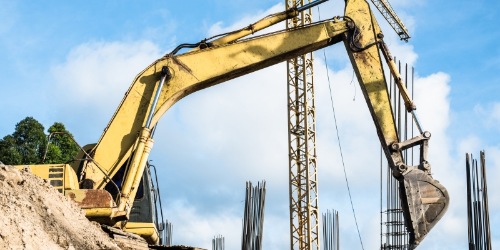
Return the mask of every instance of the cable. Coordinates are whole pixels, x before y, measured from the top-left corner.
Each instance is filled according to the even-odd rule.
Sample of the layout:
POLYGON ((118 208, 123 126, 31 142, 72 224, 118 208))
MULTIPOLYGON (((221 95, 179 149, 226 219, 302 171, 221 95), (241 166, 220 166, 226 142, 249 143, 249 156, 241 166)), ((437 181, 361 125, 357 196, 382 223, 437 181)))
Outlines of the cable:
POLYGON ((332 91, 331 86, 330 77, 329 79, 328 69, 325 50, 323 50, 324 57, 326 70, 327 79, 330 93, 330 96, 332 107, 336 131, 341 158, 344 174, 345 179, 348 192, 351 206, 352 210, 358 235, 362 249, 364 250, 364 248, 361 236, 358 225, 355 211, 353 203, 346 171, 340 140, 337 123, 333 101, 332 91))
MULTIPOLYGON (((357 100, 355 99, 356 97, 356 92, 357 94, 355 85, 353 85, 354 90, 354 94, 353 101, 357 100)), ((353 69, 352 74, 350 85, 354 84, 353 83, 354 77, 354 71, 353 69)))
MULTIPOLYGON (((362 249, 364 250, 364 248, 358 224, 352 199, 349 185, 345 168, 345 165, 340 140, 337 123, 333 101, 331 83, 328 71, 328 64, 326 58, 326 54, 325 49, 323 49, 323 53, 325 65, 326 73, 329 89, 330 97, 335 124, 336 132, 342 163, 346 184, 348 191, 351 207, 352 209, 356 227, 358 235, 362 249)), ((318 16, 321 20, 319 8, 319 6, 318 9, 318 16)), ((354 21, 348 17, 351 21, 354 21)), ((354 76, 354 70, 353 72, 353 78, 354 76)), ((353 79, 352 77, 351 82, 351 84, 353 79)))

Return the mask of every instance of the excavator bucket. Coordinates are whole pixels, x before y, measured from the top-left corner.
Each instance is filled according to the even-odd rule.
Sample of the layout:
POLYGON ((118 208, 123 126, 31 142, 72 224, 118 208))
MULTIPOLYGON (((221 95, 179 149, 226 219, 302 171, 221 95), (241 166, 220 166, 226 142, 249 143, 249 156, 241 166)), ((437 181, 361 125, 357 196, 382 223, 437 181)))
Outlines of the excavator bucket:
POLYGON ((430 174, 418 169, 413 169, 406 173, 400 180, 400 196, 402 200, 404 215, 407 228, 410 234, 410 243, 413 249, 419 244, 432 228, 441 218, 447 210, 449 203, 449 196, 446 188, 437 181, 432 178, 430 174))

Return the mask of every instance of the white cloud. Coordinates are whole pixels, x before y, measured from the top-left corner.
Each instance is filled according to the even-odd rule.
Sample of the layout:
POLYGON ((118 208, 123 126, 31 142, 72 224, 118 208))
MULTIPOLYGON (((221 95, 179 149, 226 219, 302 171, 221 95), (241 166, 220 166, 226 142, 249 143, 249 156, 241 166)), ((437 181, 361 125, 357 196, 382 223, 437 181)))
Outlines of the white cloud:
POLYGON ((213 214, 208 216, 202 216, 195 206, 194 207, 186 201, 176 200, 171 203, 166 211, 169 214, 174 214, 176 215, 174 219, 169 219, 173 226, 172 241, 173 245, 187 245, 188 241, 190 246, 200 247, 210 249, 211 240, 217 235, 221 235, 225 237, 226 246, 232 249, 237 248, 241 233, 241 224, 242 222, 239 216, 232 211, 228 210, 221 211, 217 214, 213 214))
POLYGON ((449 125, 450 102, 448 97, 451 89, 450 86, 450 77, 445 73, 440 72, 424 77, 417 77, 415 81, 415 101, 420 120, 425 130, 428 126, 427 130, 432 131, 446 132, 446 129, 449 125))
POLYGON ((51 96, 58 97, 50 100, 57 111, 63 113, 69 113, 74 117, 85 117, 81 119, 72 119, 68 127, 79 127, 79 132, 85 136, 82 140, 89 144, 94 141, 105 126, 117 107, 126 91, 136 75, 153 61, 161 55, 158 46, 148 41, 139 41, 123 42, 118 41, 114 42, 88 42, 75 47, 68 55, 66 61, 52 67, 51 72, 55 80, 53 84, 51 96), (92 120, 92 126, 84 126, 78 125, 92 120))
POLYGON ((444 216, 422 243, 420 248, 427 249, 456 249, 460 246, 466 246, 465 238, 466 232, 465 227, 456 226, 466 224, 465 203, 465 187, 464 183, 465 175, 463 174, 465 168, 464 157, 457 157, 452 155, 452 151, 456 150, 452 140, 448 131, 450 124, 450 107, 449 94, 451 90, 450 83, 451 81, 450 76, 443 72, 439 72, 425 77, 417 76, 415 83, 415 100, 417 107, 417 113, 424 130, 428 130, 433 134, 429 144, 429 158, 432 168, 433 177, 437 180, 447 189, 450 196, 450 202, 448 210, 444 216), (444 237, 448 240, 443 242, 444 237))
POLYGON ((479 137, 474 135, 470 135, 470 136, 463 138, 459 143, 457 147, 458 148, 458 152, 463 153, 470 152, 468 153, 480 152, 478 151, 482 150, 481 145, 483 145, 483 143, 479 137))
MULTIPOLYGON (((169 204, 169 208, 165 210, 169 214, 175 214, 175 219, 168 219, 173 225, 173 234, 172 236, 174 245, 186 245, 211 249, 211 240, 216 236, 221 235, 224 237, 226 249, 237 249, 241 247, 243 208, 243 204, 239 204, 238 208, 242 208, 237 211, 234 210, 234 206, 220 210, 216 213, 206 215, 195 206, 184 200, 174 200, 169 204)), ((266 214, 264 223, 263 240, 266 244, 265 249, 276 250, 282 249, 283 246, 289 244, 288 235, 289 226, 288 221, 284 221, 280 216, 266 214)))
POLYGON ((500 124, 500 103, 495 103, 493 109, 492 113, 490 117, 490 118, 494 123, 499 124, 500 124))
MULTIPOLYGON (((174 223, 174 243, 201 246, 209 249, 210 240, 219 233, 226 237, 227 249, 235 249, 239 247, 245 181, 266 180, 268 189, 265 222, 264 249, 289 249, 287 126, 285 65, 281 64, 190 95, 171 108, 161 120, 155 135, 156 142, 151 158, 159 170, 160 186, 166 202, 166 217, 174 223)), ((428 75, 419 75, 416 79, 416 97, 417 113, 424 128, 433 133, 429 150, 434 175, 449 191, 451 198, 449 211, 426 238, 419 249, 467 249, 467 233, 465 183, 465 151, 479 157, 479 150, 486 149, 492 232, 496 232, 500 223, 500 181, 500 148, 498 132, 500 121, 500 102, 486 103, 479 99, 474 109, 473 123, 478 126, 466 134, 454 130, 462 121, 449 118, 462 107, 455 107, 450 101, 455 79, 445 71, 428 75)), ((92 142, 99 136, 136 74, 162 54, 159 44, 143 40, 93 41, 76 46, 68 55, 67 59, 50 69, 55 81, 52 86, 40 85, 34 88, 41 91, 28 99, 21 91, 11 92, 9 96, 21 96, 32 101, 20 103, 13 100, 8 105, 15 103, 17 114, 24 105, 26 110, 41 109, 53 115, 47 121, 63 121, 80 142, 92 142), (39 99, 46 96, 50 99, 46 102, 39 99)), ((344 161, 364 245, 367 250, 377 247, 379 240, 379 179, 380 145, 363 97, 352 71, 342 43, 327 49, 330 79, 344 161)), ((346 187, 331 106, 322 51, 315 53, 315 73, 318 165, 319 177, 319 199, 321 212, 334 208, 340 211, 342 249, 360 249, 346 187)), ((402 43, 383 18, 376 14, 393 55, 411 65, 417 65, 419 57, 411 43, 402 43)), ((207 35, 215 35, 244 27, 271 13, 282 11, 285 7, 280 3, 267 10, 247 15, 235 23, 219 22, 209 27, 207 35)), ((177 39, 169 31, 179 27, 164 17, 162 26, 148 27, 127 37, 161 38, 169 42, 177 39)), ((14 1, 4 1, 0 13, 4 20, 0 24, 0 34, 10 33, 18 20, 14 1)), ((399 0, 391 2, 405 24, 412 32, 419 23, 404 11, 428 1, 399 0)), ((320 5, 322 19, 342 14, 344 0, 330 1, 320 5)), ((493 240, 493 249, 500 244, 496 233, 493 240)), ((284 28, 283 22, 266 31, 284 28)), ((490 60, 486 64, 499 66, 498 60, 490 60)), ((315 6, 313 15, 315 20, 320 16, 315 6)))
MULTIPOLYGON (((486 172, 487 176, 486 178, 488 187, 488 191, 490 214, 492 230, 498 233, 498 226, 500 222, 500 216, 498 216, 500 209, 500 199, 496 198, 500 196, 500 181, 496 181, 500 179, 500 147, 491 147, 485 148, 486 166, 486 172)), ((479 160, 479 152, 475 152, 475 158, 479 160)))
MULTIPOLYGON (((241 235, 241 220, 243 212, 244 184, 247 180, 255 181, 266 180, 268 189, 265 226, 264 249, 288 249, 288 157, 286 91, 286 64, 280 64, 190 95, 170 109, 159 124, 155 136, 156 143, 151 156, 159 170, 162 193, 168 200, 165 216, 174 223, 174 243, 199 246, 209 248, 210 240, 219 233, 225 236, 228 249, 238 248, 241 235)), ((157 45, 147 41, 102 43, 94 42, 80 45, 71 52, 66 62, 53 68, 53 73, 56 79, 55 89, 71 108, 92 114, 92 119, 107 121, 135 75, 160 55, 157 45)), ((363 97, 355 78, 352 83, 352 67, 348 64, 335 71, 329 70, 333 99, 346 170, 365 247, 371 248, 379 243, 379 176, 380 148, 377 136, 363 97)), ((449 139, 450 115, 451 110, 449 98, 451 79, 446 73, 441 72, 430 75, 417 77, 415 99, 418 108, 417 112, 424 128, 434 133, 430 145, 430 157, 434 175, 449 191, 453 199, 448 213, 422 243, 421 249, 440 249, 462 246, 465 236, 463 171, 456 170, 464 166, 463 157, 455 158, 450 152, 464 150, 469 147, 477 150, 482 140, 473 135, 463 138, 449 139)), ((352 249, 359 246, 346 187, 335 127, 322 53, 315 53, 315 73, 318 165, 321 211, 334 208, 341 212, 341 245, 352 249)), ((397 42, 397 38, 392 35, 386 38, 394 55, 411 64, 419 58, 412 46, 397 42)), ((213 25, 208 33, 216 34, 245 26, 268 14, 284 8, 279 4, 268 10, 226 27, 221 23, 213 25)), ((493 159, 491 177, 500 178, 498 151, 496 147, 488 147, 493 159)), ((500 111, 494 105, 488 113, 491 120, 498 119, 500 111)), ((490 181, 493 195, 500 188, 496 182, 490 181)), ((335 57, 345 64, 345 51, 335 57)), ((499 209, 500 203, 491 198, 492 208, 499 209)), ((326 50, 335 50, 344 45, 338 44, 326 50)))
POLYGON ((489 128, 500 129, 500 104, 499 102, 495 102, 487 105, 482 104, 478 104, 474 107, 474 111, 482 123, 486 128, 489 128))
POLYGON ((66 93, 66 97, 70 100, 83 103, 91 103, 100 107, 116 103, 117 99, 126 91, 134 76, 160 55, 156 45, 148 41, 141 41, 137 42, 113 42, 109 43, 103 42, 91 42, 80 45, 71 51, 64 63, 53 67, 52 72, 57 82, 57 87, 59 91, 66 93))
MULTIPOLYGON (((237 187, 235 193, 246 180, 266 179, 270 189, 278 189, 269 199, 268 206, 285 206, 286 210, 277 215, 271 214, 284 223, 288 223, 287 207, 288 172, 286 121, 286 72, 283 64, 251 74, 194 94, 177 104, 163 120, 172 128, 171 122, 183 124, 173 130, 165 131, 163 126, 158 128, 158 138, 171 138, 167 141, 157 139, 157 149, 164 153, 174 150, 178 153, 167 156, 171 161, 164 163, 178 169, 175 174, 188 175, 190 180, 197 180, 204 183, 208 188, 189 187, 190 191, 210 195, 210 190, 219 189, 223 186, 237 187), (176 144, 165 151, 165 144, 176 144)), ((352 83, 352 69, 350 65, 337 72, 329 71, 333 92, 333 97, 345 163, 361 232, 365 240, 365 245, 377 244, 379 237, 372 235, 373 231, 378 229, 379 209, 378 181, 380 156, 380 147, 376 133, 364 99, 355 79, 352 83)), ((348 246, 355 246, 359 244, 355 230, 348 198, 333 118, 326 71, 322 59, 318 57, 315 66, 317 122, 318 166, 320 174, 320 203, 323 210, 334 208, 342 211, 343 233, 348 239, 344 244, 348 246)), ((170 180, 169 185, 184 190, 182 180, 170 180)), ((226 190, 225 194, 229 197, 234 196, 226 190)), ((445 98, 447 93, 443 94, 436 98, 445 98)), ((225 203, 229 207, 235 204, 225 203)), ((444 118, 435 122, 443 122, 444 118)), ((266 249, 281 249, 280 247, 266 249)))
MULTIPOLYGON (((163 120, 167 123, 181 123, 177 126, 166 125, 174 130, 161 132, 158 137, 175 139, 165 142, 157 139, 157 150, 164 152, 175 150, 166 164, 178 169, 177 174, 188 175, 190 179, 203 181, 211 190, 225 186, 240 187, 247 180, 266 179, 270 187, 278 190, 269 197, 269 210, 276 211, 272 206, 287 207, 288 172, 286 128, 286 104, 285 67, 281 64, 194 94, 177 104, 163 120), (168 150, 161 150, 165 144, 177 143, 168 150)), ((333 98, 345 164, 360 228, 366 246, 378 245, 379 240, 378 234, 379 224, 379 179, 380 145, 363 97, 355 78, 352 84, 352 67, 348 65, 337 71, 329 71, 333 92, 333 98)), ((318 167, 320 174, 320 204, 322 211, 333 208, 341 210, 343 245, 352 247, 359 245, 346 187, 332 112, 328 83, 321 53, 317 53, 315 63, 315 76, 317 120, 318 167)), ((431 162, 440 181, 453 184, 458 181, 456 173, 444 181, 446 171, 452 171, 449 153, 449 141, 446 131, 449 124, 449 76, 444 73, 438 73, 417 79, 417 105, 421 121, 433 134, 431 145, 431 162)), ((441 227, 437 227, 426 240, 430 241, 427 246, 432 246, 437 235, 455 238, 460 236, 461 231, 451 232, 449 226, 457 224, 461 216, 454 216, 457 207, 450 207, 451 214, 444 218, 441 227)), ((391 44, 396 44, 397 57, 413 62, 418 58, 412 47, 405 44, 401 45, 392 40, 391 44)), ((184 187, 181 180, 172 179, 170 185, 180 189, 191 189, 186 194, 193 192, 209 193, 206 188, 184 187)), ((284 209, 281 214, 269 213, 286 225, 288 221, 288 210, 284 209)), ((289 244, 272 247, 264 239, 266 249, 285 249, 289 244)), ((456 193, 460 186, 449 187, 456 193)), ((230 202, 225 205, 235 207, 230 202)), ((228 197, 235 196, 227 192, 228 197)))
MULTIPOLYGON (((246 27, 251 24, 270 14, 278 13, 285 9, 284 4, 279 3, 264 11, 254 14, 245 16, 236 22, 227 26, 226 27, 222 21, 220 21, 212 25, 208 30, 208 36, 212 36, 232 31, 240 29, 246 27)), ((282 24, 277 24, 265 30, 266 33, 271 31, 275 31, 279 29, 283 29, 285 27, 283 22, 282 24)))
POLYGON ((433 171, 441 173, 445 176, 446 170, 452 170, 441 167, 451 162, 449 154, 450 150, 447 130, 450 122, 449 114, 450 110, 449 96, 450 88, 449 84, 450 78, 446 73, 436 73, 425 77, 418 77, 415 82, 415 102, 417 106, 417 110, 416 111, 423 130, 431 131, 432 137, 430 141, 430 148, 429 157, 433 163, 437 166, 433 171))

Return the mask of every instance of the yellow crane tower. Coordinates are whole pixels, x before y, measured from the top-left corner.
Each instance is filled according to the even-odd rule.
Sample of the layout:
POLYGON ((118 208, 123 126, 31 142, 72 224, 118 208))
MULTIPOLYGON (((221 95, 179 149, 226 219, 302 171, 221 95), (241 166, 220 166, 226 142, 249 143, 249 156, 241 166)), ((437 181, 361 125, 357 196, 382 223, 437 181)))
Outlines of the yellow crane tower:
MULTIPOLYGON (((287 83, 289 152, 289 177, 291 249, 320 250, 319 241, 318 196, 316 156, 316 133, 313 70, 313 54, 310 52, 291 59, 287 61, 287 83)), ((294 18, 286 20, 286 29, 296 28, 312 23, 312 9, 307 9, 294 18)), ((286 0, 286 9, 304 7, 304 0, 286 0)))
POLYGON ((379 11, 382 15, 388 22, 395 31, 400 37, 400 39, 405 41, 407 42, 410 37, 409 33, 407 29, 397 15, 393 10, 391 6, 387 0, 371 0, 371 1, 379 11))
MULTIPOLYGON (((310 250, 319 250, 319 219, 316 150, 316 130, 313 64, 313 54, 310 52, 291 59, 287 61, 287 84, 289 156, 289 189, 290 211, 290 242, 291 249, 310 250)), ((396 14, 387 0, 371 0, 376 7, 403 41, 407 41, 410 37, 409 32, 396 14)), ((312 10, 308 8, 295 17, 287 20, 286 29, 292 29, 312 23, 312 10)), ((305 7, 312 1, 296 0, 285 0, 286 9, 305 7)))

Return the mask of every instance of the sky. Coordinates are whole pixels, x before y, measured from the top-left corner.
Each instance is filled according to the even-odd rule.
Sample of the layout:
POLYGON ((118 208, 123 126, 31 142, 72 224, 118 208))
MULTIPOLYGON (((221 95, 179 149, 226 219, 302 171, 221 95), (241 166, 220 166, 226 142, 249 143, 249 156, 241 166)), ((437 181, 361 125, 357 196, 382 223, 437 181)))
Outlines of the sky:
MULTIPOLYGON (((243 27, 269 14, 284 10, 284 1, 272 0, 250 1, 95 1, 20 1, 0 0, 0 107, 0 137, 12 133, 17 122, 28 116, 34 117, 47 128, 55 122, 63 122, 81 146, 97 141, 134 77, 153 61, 182 43, 194 43, 210 36, 243 27)), ((157 126, 154 145, 150 158, 158 170, 165 217, 174 224, 173 243, 211 249, 211 239, 218 234, 225 237, 226 249, 238 249, 240 244, 246 181, 256 183, 265 179, 267 188, 263 242, 265 250, 289 249, 288 157, 286 91, 286 65, 282 63, 190 95, 169 109, 157 126)), ((419 118, 424 128, 432 133, 429 156, 434 177, 448 189, 451 199, 448 212, 423 241, 419 249, 467 249, 465 154, 472 153, 477 159, 481 150, 486 151, 486 158, 490 216, 493 248, 500 247, 500 199, 500 143, 500 50, 497 45, 500 31, 496 25, 500 2, 479 0, 454 2, 421 0, 417 1, 393 0, 391 4, 409 30, 412 37, 408 43, 400 41, 381 16, 377 16, 392 54, 415 68, 415 100, 419 118)), ((314 52, 319 188, 319 206, 321 214, 332 208, 339 211, 341 249, 362 249, 356 230, 342 166, 344 162, 363 245, 367 249, 379 248, 380 240, 380 148, 373 124, 343 45, 339 44, 314 52), (338 141, 330 97, 333 101, 340 139, 338 141)), ((315 21, 343 14, 344 1, 331 0, 313 9, 315 21)), ((282 23, 270 31, 284 28, 282 23)))

